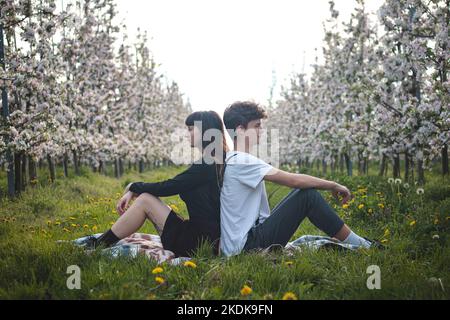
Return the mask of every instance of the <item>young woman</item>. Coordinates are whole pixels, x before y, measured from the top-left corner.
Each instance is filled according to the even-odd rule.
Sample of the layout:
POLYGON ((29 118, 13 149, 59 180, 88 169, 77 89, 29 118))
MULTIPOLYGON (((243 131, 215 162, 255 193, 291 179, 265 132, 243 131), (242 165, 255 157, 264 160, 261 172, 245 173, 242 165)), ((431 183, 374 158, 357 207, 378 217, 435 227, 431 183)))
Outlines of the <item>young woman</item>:
POLYGON ((117 210, 121 216, 112 227, 98 238, 91 237, 89 247, 110 246, 136 232, 144 224, 147 219, 153 223, 160 236, 164 249, 174 252, 176 256, 191 256, 203 241, 207 241, 213 245, 214 251, 218 255, 220 232, 220 190, 224 169, 223 165, 225 155, 228 150, 225 139, 223 123, 219 115, 213 111, 205 111, 203 112, 195 112, 188 116, 185 123, 188 127, 191 139, 191 147, 198 147, 203 155, 201 161, 197 161, 186 170, 173 178, 165 181, 153 183, 136 182, 128 185, 123 196, 117 204, 117 210), (182 218, 158 197, 179 195, 186 204, 189 216, 187 220, 182 218), (213 138, 209 141, 204 141, 204 133, 210 129, 215 129, 221 138, 217 141, 213 138), (131 206, 125 211, 132 199, 136 199, 131 206), (221 151, 216 152, 210 149, 221 151), (216 149, 211 148, 213 145, 216 149))

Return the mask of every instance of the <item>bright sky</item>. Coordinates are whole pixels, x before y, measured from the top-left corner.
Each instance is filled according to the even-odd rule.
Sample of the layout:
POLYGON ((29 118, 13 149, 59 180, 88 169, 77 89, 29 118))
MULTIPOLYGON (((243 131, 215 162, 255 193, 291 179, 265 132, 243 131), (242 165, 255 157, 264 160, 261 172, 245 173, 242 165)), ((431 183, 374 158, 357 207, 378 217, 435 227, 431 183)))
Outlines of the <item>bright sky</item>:
MULTIPOLYGON (((276 96, 281 84, 286 84, 291 73, 304 71, 309 74, 316 55, 315 48, 321 53, 323 34, 322 23, 329 17, 328 0, 152 0, 116 0, 119 17, 125 20, 131 41, 135 38, 137 27, 147 31, 150 39, 149 46, 157 62, 162 64, 160 70, 169 79, 177 82, 181 90, 190 101, 194 110, 216 110, 221 116, 226 107, 235 101, 249 99, 266 104, 269 97, 274 71, 276 76, 276 96)), ((340 19, 347 21, 356 4, 356 0, 335 0, 336 8, 340 13, 340 19)), ((366 0, 366 7, 369 12, 377 11, 383 0, 366 0)))

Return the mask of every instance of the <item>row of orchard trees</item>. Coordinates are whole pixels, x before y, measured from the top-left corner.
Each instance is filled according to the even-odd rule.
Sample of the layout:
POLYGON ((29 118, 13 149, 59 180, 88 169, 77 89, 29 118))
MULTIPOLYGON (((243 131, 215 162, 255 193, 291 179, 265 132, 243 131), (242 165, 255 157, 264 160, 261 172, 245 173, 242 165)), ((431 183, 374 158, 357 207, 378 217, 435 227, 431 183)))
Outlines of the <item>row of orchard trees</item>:
POLYGON ((424 170, 430 167, 431 162, 440 159, 444 176, 449 174, 448 151, 450 120, 450 84, 449 80, 450 54, 449 38, 450 0, 385 0, 375 17, 366 12, 363 0, 359 0, 349 22, 340 24, 338 12, 330 0, 330 17, 324 25, 325 35, 323 50, 324 63, 315 63, 312 77, 308 80, 303 73, 293 75, 288 86, 282 87, 282 97, 271 111, 272 122, 268 126, 280 128, 280 146, 284 162, 310 165, 314 162, 326 172, 328 164, 332 171, 338 168, 352 174, 354 164, 360 174, 367 174, 369 159, 380 162, 380 175, 385 174, 391 159, 394 178, 400 176, 400 157, 405 160, 404 176, 406 180, 417 179, 422 185, 425 181, 424 170))
POLYGON ((130 44, 126 36, 126 26, 116 23, 116 13, 114 0, 78 0, 74 1, 54 0, 0 0, 0 22, 4 35, 4 57, 0 74, 2 92, 3 116, 0 125, 0 161, 10 174, 9 193, 13 194, 22 191, 27 183, 35 181, 37 163, 47 163, 51 180, 55 180, 55 165, 62 164, 67 177, 69 165, 73 166, 75 173, 79 174, 81 165, 90 165, 95 171, 104 172, 108 163, 113 165, 116 176, 120 176, 126 165, 138 167, 142 171, 145 165, 167 161, 171 146, 167 138, 171 126, 181 125, 185 117, 190 111, 189 103, 184 101, 176 83, 167 81, 159 72, 148 48, 146 34, 140 32, 135 43, 130 44))

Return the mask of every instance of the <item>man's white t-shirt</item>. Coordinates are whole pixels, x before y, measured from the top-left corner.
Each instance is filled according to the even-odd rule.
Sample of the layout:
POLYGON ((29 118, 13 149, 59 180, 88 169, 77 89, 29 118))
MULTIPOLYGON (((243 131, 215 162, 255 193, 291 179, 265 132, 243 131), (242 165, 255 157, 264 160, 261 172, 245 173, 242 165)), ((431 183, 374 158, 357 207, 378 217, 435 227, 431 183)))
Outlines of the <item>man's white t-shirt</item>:
POLYGON ((270 210, 263 178, 274 167, 258 158, 248 153, 236 151, 229 151, 226 157, 226 169, 224 175, 223 186, 221 192, 221 231, 220 250, 224 255, 229 256, 239 254, 242 250, 247 240, 247 234, 256 223, 262 223, 270 214, 270 210))

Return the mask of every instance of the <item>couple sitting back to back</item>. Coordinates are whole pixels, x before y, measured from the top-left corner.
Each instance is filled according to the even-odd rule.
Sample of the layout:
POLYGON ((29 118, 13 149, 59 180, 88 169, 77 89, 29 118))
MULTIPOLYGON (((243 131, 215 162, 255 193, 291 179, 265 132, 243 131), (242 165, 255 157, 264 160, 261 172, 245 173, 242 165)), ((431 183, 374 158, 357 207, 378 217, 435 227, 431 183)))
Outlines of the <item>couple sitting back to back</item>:
POLYGON ((191 147, 199 148, 203 156, 185 171, 166 181, 152 183, 136 182, 128 185, 116 208, 120 217, 113 226, 99 237, 91 237, 88 244, 89 248, 108 247, 138 231, 147 219, 152 222, 160 236, 164 249, 172 251, 177 256, 192 256, 198 247, 205 241, 211 244, 215 253, 230 256, 246 251, 286 245, 306 216, 317 228, 339 241, 367 248, 373 245, 371 241, 356 234, 349 228, 316 189, 329 190, 337 200, 341 195, 343 204, 350 200, 352 194, 346 187, 334 182, 303 174, 290 173, 276 168, 251 154, 251 150, 259 145, 262 128, 262 120, 268 118, 265 110, 256 103, 248 101, 234 103, 225 110, 223 119, 214 111, 195 112, 188 116, 185 123, 189 130, 191 147), (292 188, 291 192, 278 203, 271 212, 269 205, 264 180, 292 188), (184 219, 159 198, 177 195, 186 203, 189 219, 184 219), (220 141, 204 141, 204 135, 209 129, 220 133, 220 141), (233 140, 234 150, 230 151, 226 145, 224 123, 233 140), (214 148, 208 148, 213 142, 214 148))

